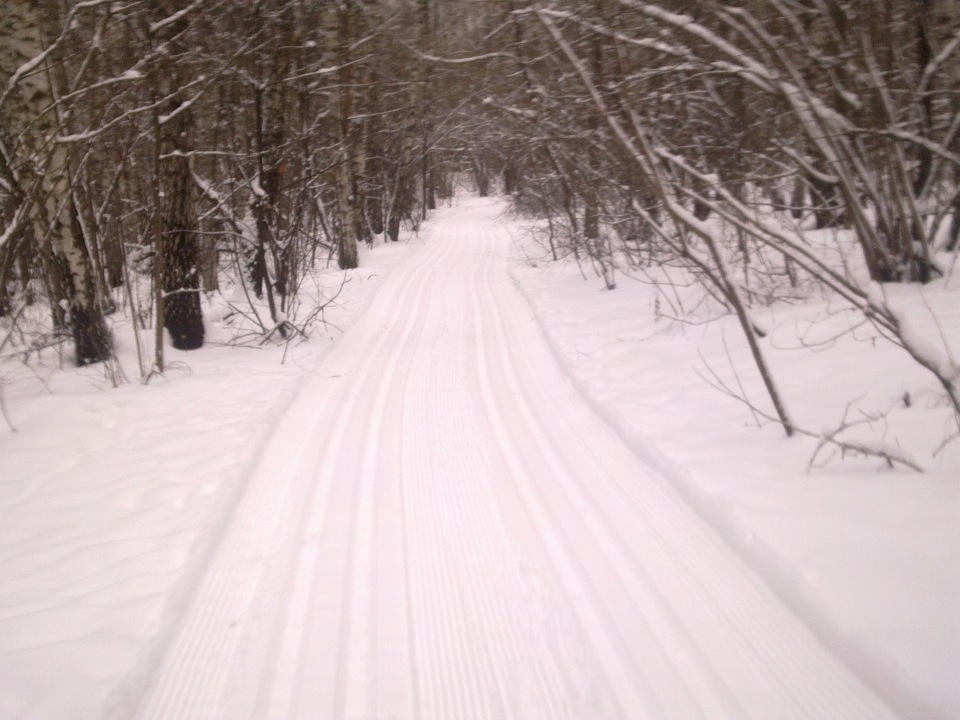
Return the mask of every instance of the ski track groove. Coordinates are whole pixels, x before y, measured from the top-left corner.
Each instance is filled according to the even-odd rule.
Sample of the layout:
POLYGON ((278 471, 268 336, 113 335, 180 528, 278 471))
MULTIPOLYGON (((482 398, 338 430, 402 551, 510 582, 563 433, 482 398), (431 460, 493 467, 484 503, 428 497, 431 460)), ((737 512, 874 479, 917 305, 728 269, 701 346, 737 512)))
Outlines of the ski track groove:
MULTIPOLYGON (((612 524, 605 528, 594 524, 590 534, 606 545, 604 555, 611 558, 623 558, 633 566, 633 571, 640 577, 648 576, 634 551, 622 541, 622 536, 614 533, 612 524), (617 542, 615 547, 611 541, 617 542)), ((650 589, 640 588, 634 591, 637 595, 650 593, 657 606, 655 610, 671 621, 671 627, 666 629, 665 640, 660 645, 666 648, 680 638, 682 647, 690 646, 691 637, 677 621, 676 615, 663 595, 647 577, 646 582, 650 589), (672 635, 673 631, 677 631, 679 638, 672 635)), ((665 539, 663 530, 658 530, 655 537, 651 538, 657 545, 657 550, 664 550, 671 555, 670 562, 672 566, 690 568, 691 564, 688 559, 671 550, 670 545, 665 539)), ((590 507, 593 518, 601 518, 601 512, 593 493, 576 488, 571 491, 578 494, 578 504, 590 507)), ((708 603, 723 595, 724 584, 707 590, 701 580, 698 590, 701 600, 708 603)), ((633 508, 654 530, 660 524, 655 517, 649 514, 641 503, 633 502, 633 508)), ((716 678, 716 673, 708 666, 703 664, 704 658, 701 649, 691 646, 701 670, 716 678)), ((724 715, 734 717, 742 716, 743 709, 736 704, 726 710, 724 715)), ((731 618, 728 611, 724 613, 728 618, 742 621, 750 615, 745 610, 736 612, 739 617, 731 618)), ((755 671, 762 672, 765 667, 769 673, 770 669, 759 657, 755 663, 755 671)), ((785 660, 785 665, 791 665, 792 654, 785 648, 781 648, 782 656, 785 660)), ((707 714, 711 717, 717 717, 718 708, 709 708, 707 714)), ((541 438, 556 448, 556 440, 548 437, 541 438)), ((645 556, 649 563, 650 545, 645 545, 645 556)), ((753 647, 747 646, 743 650, 747 653, 756 654, 753 647)), ((725 700, 736 702, 727 691, 725 700)), ((620 567, 619 576, 625 577, 624 567, 620 567)), ((721 603, 716 603, 719 611, 723 612, 725 608, 721 607, 721 603)), ((708 691, 713 688, 701 687, 701 691, 708 691)), ((777 636, 773 635, 772 643, 777 643, 777 636)), ((796 698, 790 695, 791 704, 796 698)), ((697 563, 703 570, 703 562, 697 563)), ((821 708, 812 708, 816 712, 821 708)), ((694 560, 701 559, 695 556, 694 560)))
MULTIPOLYGON (((541 702, 546 703, 543 712, 550 717, 565 717, 571 705, 569 698, 563 698, 561 688, 576 687, 568 673, 558 671, 552 652, 545 662, 537 663, 533 670, 536 683, 542 698, 541 702), (562 678, 557 677, 562 674, 562 678)), ((489 389, 493 380, 487 370, 486 356, 489 351, 489 343, 484 343, 483 352, 479 354, 482 359, 477 368, 478 373, 483 373, 481 382, 489 389)), ((518 472, 519 465, 515 453, 502 456, 503 461, 509 465, 514 465, 513 472, 518 472)), ((495 253, 489 252, 485 270, 488 274, 494 266, 495 253)), ((539 628, 534 640, 541 642, 545 640, 543 628, 539 628)), ((480 318, 480 301, 475 297, 474 304, 476 317, 480 318)), ((504 424, 499 416, 491 415, 489 406, 486 411, 494 422, 504 424)), ((487 391, 487 397, 493 397, 492 391, 487 391)), ((489 337, 488 333, 481 333, 481 337, 489 337)), ((568 594, 565 599, 569 605, 570 599, 568 594)), ((503 453, 503 446, 498 452, 503 453)), ((542 596, 536 599, 542 601, 542 596)))
MULTIPOLYGON (((560 697, 560 686, 569 685, 569 678, 565 678, 566 682, 555 677, 556 671, 549 661, 553 658, 545 658, 548 662, 537 663, 534 670, 536 685, 548 708, 543 708, 547 713, 544 717, 562 717, 565 704, 560 697)), ((492 383, 490 375, 487 369, 486 358, 488 351, 488 343, 484 342, 483 346, 475 353, 474 364, 478 379, 486 389, 483 396, 488 399, 494 395, 491 388, 492 383)), ((470 284, 472 292, 471 301, 472 317, 474 325, 474 336, 484 340, 489 336, 481 330, 482 319, 485 315, 477 290, 480 282, 476 281, 470 284)), ((487 277, 494 267, 497 256, 493 249, 484 247, 482 270, 482 276, 487 277)), ((500 423, 500 418, 491 415, 489 405, 485 409, 488 417, 495 423, 500 423)), ((502 458, 505 463, 515 460, 515 456, 502 458)), ((490 245, 486 237, 482 237, 484 246, 490 245)), ((523 629, 515 627, 514 631, 523 629)))
MULTIPOLYGON (((521 667, 525 664, 522 649, 517 647, 516 638, 521 636, 523 630, 515 614, 511 618, 503 607, 506 600, 498 595, 493 597, 501 606, 502 616, 509 621, 501 626, 500 638, 494 649, 501 648, 504 661, 509 663, 511 667, 521 667)), ((534 694, 546 704, 537 715, 545 717, 555 717, 556 709, 549 709, 555 706, 557 688, 549 683, 547 666, 549 662, 540 661, 527 671, 532 673, 531 680, 538 691, 534 694)), ((490 263, 496 255, 487 251, 481 256, 485 259, 482 265, 477 265, 485 274, 489 273, 490 263)), ((502 696, 507 696, 508 692, 505 683, 501 682, 499 689, 502 696)), ((499 523, 500 535, 504 533, 502 518, 499 523)), ((479 280, 475 278, 471 286, 475 288, 479 280)), ((474 318, 479 309, 474 304, 474 318)), ((511 570, 521 575, 512 564, 511 570)), ((550 658, 542 658, 546 661, 550 658)))
MULTIPOLYGON (((530 469, 526 468, 513 438, 515 433, 505 433, 502 429, 509 424, 507 411, 498 408, 493 398, 499 396, 494 390, 489 354, 493 354, 493 361, 508 373, 512 371, 510 367, 502 368, 502 347, 491 349, 488 341, 478 354, 480 362, 479 377, 486 407, 496 439, 496 444, 508 469, 508 475, 517 485, 520 497, 547 553, 556 575, 564 586, 567 604, 580 607, 574 610, 593 646, 593 657, 604 669, 606 678, 617 677, 619 687, 631 687, 628 677, 620 665, 611 664, 617 654, 614 641, 605 623, 596 614, 597 606, 586 609, 571 599, 592 594, 571 572, 564 561, 568 554, 564 541, 553 529, 560 527, 545 518, 545 506, 534 501, 530 487, 530 469)), ((493 307, 493 330, 477 334, 484 339, 493 336, 495 347, 502 342, 502 318, 496 310, 496 299, 492 290, 485 286, 485 303, 477 296, 474 301, 478 317, 491 324, 490 316, 479 311, 481 307, 493 307)), ((617 707, 618 715, 624 716, 624 707, 617 707)), ((634 699, 630 704, 635 707, 643 704, 634 699)))
MULTIPOLYGON (((239 639, 231 615, 241 615, 251 602, 254 589, 243 566, 263 561, 259 546, 277 536, 281 520, 279 513, 290 496, 292 481, 282 484, 271 481, 259 485, 253 484, 247 496, 241 499, 233 519, 197 587, 192 605, 188 609, 163 663, 136 715, 143 720, 220 717, 220 703, 229 702, 223 690, 234 662, 239 639)), ((259 465, 268 470, 277 460, 286 460, 291 471, 325 465, 323 459, 332 453, 331 445, 326 446, 301 443, 290 446, 285 440, 285 424, 282 420, 259 465)), ((403 300, 419 288, 409 283, 389 288, 398 301, 384 304, 391 313, 385 322, 392 324, 403 314, 403 300)), ((310 414, 306 437, 312 436, 322 424, 323 410, 336 402, 330 395, 321 395, 319 412, 310 414)), ((322 483, 306 486, 329 495, 322 483)), ((371 353, 367 360, 367 369, 375 360, 377 354, 371 353)), ((290 408, 288 416, 296 414, 296 408, 290 408)), ((386 337, 381 337, 380 344, 386 344, 386 337)))
MULTIPOLYGON (((766 588, 762 588, 765 602, 760 606, 753 605, 746 611, 733 613, 738 626, 748 628, 751 637, 759 638, 759 643, 746 642, 746 650, 756 658, 754 670, 759 677, 766 673, 780 676, 774 688, 780 702, 774 704, 782 718, 785 711, 795 711, 797 717, 825 717, 836 711, 837 703, 843 704, 850 701, 847 688, 841 683, 823 683, 811 682, 813 675, 804 671, 818 666, 817 662, 801 662, 800 657, 805 656, 820 660, 820 647, 804 627, 798 638, 796 632, 789 637, 797 641, 787 645, 786 638, 781 639, 777 632, 758 634, 755 630, 758 609, 770 608, 779 609, 784 616, 788 614, 766 588), (798 697, 795 687, 804 690, 804 698, 798 697), (812 690, 824 689, 823 693, 807 694, 812 690), (771 656, 776 657, 781 663, 771 664, 771 656), (794 682, 783 682, 791 678, 794 682)), ((529 378, 521 379, 518 375, 509 373, 505 376, 510 380, 515 396, 526 395, 528 399, 527 407, 520 406, 530 428, 534 428, 537 422, 532 419, 532 408, 536 406, 530 399, 532 388, 542 384, 541 390, 547 401, 557 397, 556 385, 548 385, 540 373, 528 372, 529 378)), ((722 547, 722 542, 697 520, 685 504, 660 491, 658 500, 665 503, 673 510, 681 510, 687 521, 685 529, 700 542, 705 536, 710 548, 715 549, 722 547)), ((598 512, 598 518, 606 526, 598 525, 591 529, 591 536, 598 537, 598 533, 605 531, 620 544, 620 553, 608 543, 603 556, 616 558, 618 554, 627 554, 637 574, 643 574, 643 566, 636 554, 624 541, 625 534, 617 532, 608 518, 600 518, 598 512)), ((718 602, 718 597, 726 599, 728 583, 711 583, 709 592, 702 594, 689 617, 694 617, 705 608, 729 615, 726 611, 729 602, 718 602)), ((690 543, 667 542, 666 537, 678 538, 676 527, 663 527, 665 512, 656 517, 646 510, 643 514, 658 534, 656 539, 663 548, 685 549, 690 543)), ((689 551, 682 554, 674 553, 668 568, 674 572, 678 566, 676 561, 683 561, 678 567, 691 566, 691 557, 703 572, 698 576, 705 578, 715 574, 715 570, 706 567, 705 558, 689 551)), ((871 692, 863 693, 864 702, 853 710, 855 717, 877 717, 889 711, 878 702, 871 692)), ((727 558, 734 560, 735 577, 746 580, 752 589, 758 586, 749 570, 723 546, 727 558)), ((591 503, 595 509, 599 506, 597 483, 593 481, 590 492, 581 492, 581 502, 591 503)), ((562 440, 553 433, 537 433, 541 441, 538 446, 550 445, 557 451, 562 440)), ((639 478, 631 478, 633 487, 648 491, 648 487, 659 490, 652 481, 639 478)), ((501 351, 517 353, 517 344, 510 342, 501 334, 502 342, 498 343, 501 351)), ((529 363, 505 361, 504 368, 530 368, 529 363)), ((728 709, 726 714, 733 717, 743 717, 742 708, 734 707, 728 709)), ((611 473, 596 473, 600 477, 622 478, 622 473, 611 473)), ((717 717, 718 708, 709 708, 708 717, 717 717)), ((749 639, 741 633, 735 633, 733 638, 744 641, 749 639)), ((621 567, 616 575, 622 579, 628 575, 621 567)), ((669 607, 666 603, 660 603, 661 607, 654 609, 661 612, 669 607)), ((642 509, 644 504, 636 501, 633 509, 642 509)), ((570 433, 571 437, 566 440, 575 441, 579 433, 570 433)), ((582 487, 583 480, 571 475, 582 487)), ((545 504, 551 499, 544 494, 543 499, 545 504)), ((637 524, 635 517, 628 520, 633 525, 637 524)), ((617 504, 609 504, 610 508, 617 509, 617 504)), ((501 323, 497 331, 503 330, 505 326, 501 323)), ((645 559, 649 549, 644 545, 645 559)), ((681 532, 678 537, 688 540, 681 532)), ((680 598, 686 597, 686 593, 679 593, 680 598)), ((543 400, 538 406, 543 409, 543 400)), ((723 693, 730 699, 730 693, 723 693)), ((823 677, 822 671, 816 674, 823 677)), ((604 488, 601 482, 599 488, 604 488)))
MULTIPOLYGON (((304 642, 300 634, 290 629, 304 627, 310 614, 310 599, 316 594, 318 556, 326 528, 333 494, 337 488, 330 480, 330 473, 325 471, 315 484, 320 496, 306 522, 305 535, 313 540, 309 543, 309 551, 302 554, 291 581, 299 590, 291 604, 295 606, 296 613, 286 616, 274 632, 282 638, 282 645, 278 652, 279 657, 286 660, 284 667, 290 667, 292 658, 294 668, 286 670, 283 679, 270 678, 261 694, 261 709, 270 717, 286 717, 297 696, 297 679, 302 673, 302 666, 297 662, 304 642), (271 692, 271 682, 281 685, 286 692, 271 692)), ((362 384, 380 358, 380 354, 390 338, 384 333, 379 338, 379 342, 369 349, 352 383, 343 385, 335 397, 356 397, 362 384)), ((403 299, 413 294, 417 303, 424 289, 409 283, 404 286, 396 301, 389 304, 391 314, 376 324, 391 327, 402 317, 403 299)), ((346 423, 338 423, 335 437, 326 443, 323 458, 314 468, 331 468, 330 460, 335 454, 346 428, 346 423)))
MULTIPOLYGON (((422 624, 426 627, 434 626, 446 619, 453 629, 455 642, 445 644, 448 648, 469 647, 468 639, 464 633, 469 626, 470 605, 458 596, 458 583, 442 581, 455 574, 454 569, 444 562, 445 556, 439 544, 434 542, 432 546, 432 582, 423 583, 425 587, 439 588, 438 606, 440 611, 437 618, 425 618, 422 624)), ((456 669, 457 685, 468 692, 463 693, 462 704, 454 708, 449 705, 449 698, 442 698, 440 702, 450 717, 476 717, 485 715, 481 699, 480 678, 474 676, 462 655, 448 654, 445 661, 438 666, 438 670, 445 665, 456 669)), ((470 520, 469 514, 464 514, 463 495, 458 493, 451 497, 435 492, 428 486, 420 489, 418 495, 424 498, 443 498, 447 503, 432 502, 421 509, 427 521, 423 524, 431 530, 425 537, 435 539, 445 536, 446 527, 452 517, 459 526, 470 520)), ((432 415, 459 425, 463 423, 463 417, 452 408, 443 405, 451 396, 442 390, 452 384, 452 379, 444 376, 449 370, 449 354, 447 366, 434 369, 442 391, 431 396, 438 406, 432 415)), ((428 439, 435 448, 442 448, 444 444, 441 425, 426 417, 414 419, 413 427, 430 427, 428 439)), ((419 461, 411 473, 411 477, 432 478, 429 468, 431 453, 425 443, 419 454, 419 461)), ((470 477, 472 468, 464 467, 460 459, 454 458, 449 468, 450 479, 470 477)), ((439 317, 428 324, 445 328, 448 317, 445 306, 433 309, 439 317)), ((443 345, 444 334, 437 334, 435 346, 425 349, 426 360, 438 356, 437 350, 443 345)), ((472 553, 463 554, 462 567, 472 567, 472 553)), ((443 658, 443 643, 438 642, 432 647, 443 658)), ((431 369, 429 362, 419 362, 416 366, 431 369)), ((447 235, 442 241, 451 242, 447 235)), ((430 387, 428 380, 423 387, 430 387)))
MULTIPOLYGON (((605 521, 595 509, 595 503, 591 503, 589 494, 581 495, 567 485, 563 490, 571 499, 569 504, 582 508, 588 504, 594 504, 594 512, 585 532, 578 533, 578 537, 591 537, 604 550, 601 554, 604 558, 614 559, 623 554, 624 547, 613 547, 613 540, 622 542, 619 535, 615 535, 609 526, 605 528, 598 525, 605 521)), ((567 478, 570 474, 564 466, 557 440, 549 435, 532 414, 530 404, 528 400, 521 408, 528 432, 536 438, 536 447, 541 448, 543 463, 550 468, 553 479, 567 478)), ((496 329, 499 341, 496 346, 501 349, 500 361, 515 397, 526 394, 523 389, 524 384, 512 370, 518 363, 508 358, 505 350, 512 346, 503 335, 503 323, 499 322, 496 329)), ((621 565, 614 574, 622 586, 629 585, 629 575, 621 565)), ((670 677, 662 678, 660 684, 679 683, 677 674, 673 673, 670 677)), ((666 643, 656 638, 657 643, 666 655, 670 654, 666 643)), ((685 717, 692 717, 693 708, 686 708, 679 714, 685 717)), ((629 588, 630 593, 634 599, 641 593, 635 588, 629 588)), ((555 523, 559 528, 565 524, 554 514, 555 523)), ((701 686, 700 692, 710 692, 712 688, 701 686)), ((610 627, 616 627, 616 622, 609 620, 610 627)), ((571 433, 571 439, 576 439, 577 434, 571 433)), ((672 659, 668 657, 667 661, 673 665, 672 659)), ((717 708, 712 708, 710 713, 715 713, 717 708)), ((648 623, 650 633, 655 634, 648 623)), ((714 714, 708 714, 712 717, 721 717, 714 714)), ((543 494, 541 502, 546 503, 543 494)))
POLYGON ((429 243, 388 276, 375 299, 309 380, 274 432, 202 577, 139 710, 138 720, 414 718, 418 720, 629 718, 750 718, 864 720, 892 717, 890 710, 821 644, 661 476, 638 460, 584 402, 553 357, 531 312, 506 273, 507 239, 490 203, 476 202, 436 220, 429 243))
MULTIPOLYGON (((476 465, 464 462, 468 452, 451 459, 452 476, 463 479, 465 484, 446 500, 445 511, 434 503, 429 522, 429 534, 440 537, 444 530, 443 518, 461 525, 476 523, 477 530, 470 535, 475 551, 455 554, 432 553, 438 576, 455 574, 451 561, 467 576, 468 581, 451 584, 452 590, 441 594, 442 602, 461 608, 461 619, 453 627, 457 645, 470 651, 462 658, 445 659, 446 666, 453 664, 459 669, 458 682, 470 689, 469 699, 453 711, 441 701, 439 705, 447 708, 440 717, 504 717, 506 710, 501 701, 506 694, 506 680, 501 669, 517 655, 507 639, 516 636, 517 628, 508 611, 503 598, 483 587, 491 569, 479 563, 479 559, 490 556, 494 551, 494 539, 499 537, 502 545, 504 536, 499 520, 488 513, 477 514, 476 508, 488 507, 489 488, 476 465), (486 643, 470 644, 463 631, 474 625, 485 628, 486 643), (481 480, 475 485, 466 484, 472 477, 481 480)), ((469 407, 459 407, 453 402, 454 393, 440 392, 438 413, 462 425, 464 417, 472 417, 469 407)), ((456 362, 446 366, 460 368, 466 362, 468 338, 463 337, 468 319, 461 312, 455 330, 461 337, 456 355, 451 348, 444 348, 444 358, 456 357, 456 362)), ((481 268, 477 259, 472 259, 469 266, 470 281, 465 285, 472 287, 481 268)), ((462 380, 462 370, 457 377, 438 378, 440 388, 462 380)), ((434 425, 432 436, 434 443, 443 443, 434 425)), ((430 474, 416 469, 411 474, 416 477, 430 474)), ((433 493, 420 493, 425 497, 444 497, 433 493)), ((461 427, 462 437, 467 438, 471 435, 461 427)), ((447 318, 444 313, 438 322, 444 324, 447 318)), ((444 609, 441 615, 451 613, 451 609, 444 609)), ((430 452, 424 450, 423 457, 430 457, 430 452)), ((461 287, 455 291, 463 295, 461 287)))
MULTIPOLYGON (((375 659, 378 655, 376 625, 377 613, 370 611, 376 602, 376 579, 371 558, 371 546, 376 546, 382 524, 377 522, 378 506, 375 498, 381 494, 372 492, 376 476, 390 476, 382 466, 383 456, 380 438, 385 436, 385 409, 397 393, 401 394, 406 384, 406 376, 397 378, 397 369, 403 356, 413 356, 425 328, 408 321, 395 351, 383 371, 383 376, 367 427, 371 428, 364 450, 360 489, 359 508, 362 517, 370 517, 370 522, 362 536, 369 535, 370 539, 358 544, 354 564, 360 566, 365 572, 366 585, 360 582, 353 583, 351 595, 355 600, 350 607, 350 617, 341 617, 341 626, 355 627, 368 630, 367 637, 361 634, 347 651, 347 659, 354 662, 345 669, 354 677, 351 683, 348 679, 347 686, 354 691, 350 708, 341 715, 367 717, 366 694, 362 692, 357 697, 357 691, 369 686, 371 696, 376 697, 379 675, 376 663, 367 663, 371 671, 369 677, 365 676, 362 660, 366 659, 364 652, 375 659), (417 334, 417 340, 411 343, 411 336, 417 334)), ((432 298, 435 290, 432 286, 428 297, 432 298)))
MULTIPOLYGON (((347 528, 338 534, 334 532, 344 521, 343 516, 332 512, 339 504, 333 502, 327 507, 318 544, 319 548, 311 597, 316 599, 331 595, 339 596, 339 610, 335 613, 315 612, 306 620, 301 647, 311 650, 300 654, 307 656, 316 652, 316 648, 329 648, 334 653, 321 652, 318 660, 302 664, 298 670, 295 691, 321 684, 320 696, 311 695, 304 699, 295 694, 294 709, 290 717, 300 717, 320 711, 318 706, 329 706, 320 717, 346 717, 345 664, 349 634, 355 553, 353 544, 356 540, 357 526, 357 495, 360 486, 349 472, 326 472, 320 477, 320 484, 335 483, 340 492, 347 495, 347 528), (344 577, 333 594, 322 582, 332 577, 344 577), (345 548, 332 541, 342 534, 349 544, 345 548), (332 616, 338 617, 333 630, 325 627, 332 616), (332 697, 324 697, 327 683, 333 686, 332 697), (330 643, 329 637, 336 633, 339 643, 330 643), (308 671, 318 679, 311 682, 308 671)), ((369 398, 371 393, 361 391, 373 370, 379 367, 379 353, 371 353, 362 373, 358 373, 348 407, 340 411, 337 435, 329 441, 330 452, 342 457, 344 439, 348 427, 368 428, 366 409, 357 419, 353 417, 359 399, 369 398), (347 421, 360 419, 358 423, 347 421)), ((436 279, 428 273, 430 266, 449 252, 436 252, 416 275, 429 275, 423 284, 408 283, 411 292, 416 291, 413 312, 398 300, 389 326, 401 321, 403 339, 407 340, 415 327, 410 320, 416 316, 435 289, 436 279)), ((388 362, 395 367, 401 353, 413 353, 414 344, 398 342, 388 362)), ((377 393, 388 392, 395 378, 387 373, 381 373, 377 393)), ((383 333, 381 346, 396 338, 391 333, 383 333)), ((358 448, 348 446, 356 453, 365 451, 368 447, 362 443, 358 448)), ((330 468, 335 463, 325 463, 323 467, 330 468)), ((353 458, 348 457, 340 462, 348 462, 353 458)), ((289 631, 298 632, 294 625, 289 631)))

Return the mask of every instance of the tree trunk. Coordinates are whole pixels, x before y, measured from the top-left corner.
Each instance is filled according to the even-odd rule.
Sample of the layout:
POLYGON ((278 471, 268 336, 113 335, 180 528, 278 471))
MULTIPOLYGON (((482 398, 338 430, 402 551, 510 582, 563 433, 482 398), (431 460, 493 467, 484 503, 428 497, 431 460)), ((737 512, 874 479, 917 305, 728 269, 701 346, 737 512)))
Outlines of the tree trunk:
POLYGON ((366 198, 366 217, 370 233, 374 235, 380 235, 384 232, 382 195, 379 188, 378 191, 369 194, 366 198))
MULTIPOLYGON (((71 159, 69 147, 55 141, 61 129, 56 90, 51 82, 59 54, 53 50, 46 59, 46 68, 22 76, 5 104, 3 121, 8 137, 15 138, 11 151, 15 157, 12 164, 22 170, 18 180, 21 201, 30 204, 30 218, 35 240, 46 260, 44 268, 48 275, 48 287, 56 291, 50 305, 63 307, 65 313, 54 313, 70 327, 78 366, 109 359, 111 352, 111 340, 97 298, 94 273, 71 193, 71 159)), ((36 1, 19 0, 8 5, 0 37, 0 87, 8 86, 11 70, 43 53, 45 39, 58 37, 61 29, 56 5, 36 1)))
MULTIPOLYGON (((169 98, 164 109, 164 118, 157 126, 159 146, 159 184, 162 192, 160 212, 161 219, 162 249, 158 257, 163 295, 163 321, 170 335, 173 346, 181 350, 199 349, 204 343, 204 329, 200 297, 199 246, 199 226, 196 213, 190 155, 193 149, 193 117, 191 109, 183 106, 185 99, 179 90, 186 85, 185 71, 174 66, 161 68, 158 86, 163 96, 169 98)), ((164 30, 172 36, 161 38, 170 44, 173 56, 185 52, 184 33, 189 22, 189 16, 164 30)), ((182 0, 174 0, 161 3, 160 17, 168 18, 186 5, 182 0)))
POLYGON ((399 238, 400 224, 400 213, 395 211, 390 214, 387 225, 387 235, 390 241, 394 242, 398 242, 399 238))
MULTIPOLYGON (((162 209, 163 232, 162 277, 164 297, 164 323, 170 334, 174 348, 185 350, 197 349, 203 345, 204 331, 199 290, 199 259, 198 224, 195 212, 192 177, 188 158, 180 154, 189 152, 191 144, 192 118, 189 110, 183 110, 161 126, 161 184, 163 188, 162 209)), ((178 107, 175 102, 170 109, 178 107)))
POLYGON ((338 266, 343 270, 359 267, 358 238, 359 217, 354 172, 357 149, 357 134, 353 119, 353 67, 351 61, 351 43, 353 39, 353 7, 348 3, 332 3, 328 9, 326 30, 330 47, 335 48, 336 60, 339 66, 339 82, 333 89, 334 106, 337 110, 340 157, 336 170, 337 202, 340 220, 337 247, 338 266))
POLYGON ((337 175, 338 205, 340 212, 340 229, 338 241, 338 264, 341 269, 353 269, 359 266, 357 229, 358 221, 356 199, 349 155, 348 143, 344 141, 344 157, 340 162, 337 175))

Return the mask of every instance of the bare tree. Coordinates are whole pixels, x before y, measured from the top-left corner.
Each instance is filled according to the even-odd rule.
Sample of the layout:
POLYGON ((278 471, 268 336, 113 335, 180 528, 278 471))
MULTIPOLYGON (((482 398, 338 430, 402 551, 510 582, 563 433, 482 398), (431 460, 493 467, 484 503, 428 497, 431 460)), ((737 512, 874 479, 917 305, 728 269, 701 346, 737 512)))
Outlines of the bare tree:
POLYGON ((18 2, 9 7, 0 37, 0 54, 0 114, 3 118, 2 154, 9 199, 16 207, 2 237, 2 245, 31 231, 43 264, 55 325, 69 327, 74 342, 76 362, 81 365, 106 360, 111 354, 111 341, 97 296, 97 284, 72 189, 77 163, 74 148, 61 140, 68 132, 69 109, 62 101, 68 89, 62 50, 74 12, 67 19, 60 16, 58 3, 18 2))

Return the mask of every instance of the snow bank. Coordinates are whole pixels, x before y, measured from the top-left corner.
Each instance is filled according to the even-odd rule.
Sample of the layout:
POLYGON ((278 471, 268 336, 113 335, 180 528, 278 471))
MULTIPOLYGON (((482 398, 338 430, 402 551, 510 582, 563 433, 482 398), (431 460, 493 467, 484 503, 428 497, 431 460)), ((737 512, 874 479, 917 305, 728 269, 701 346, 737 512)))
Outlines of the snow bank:
MULTIPOLYGON (((0 367, 7 409, 18 432, 0 431, 0 717, 22 720, 61 720, 65 718, 129 717, 132 703, 142 692, 236 502, 264 442, 314 366, 368 302, 389 268, 419 248, 419 241, 364 250, 363 267, 348 276, 349 282, 325 315, 330 325, 318 327, 310 342, 286 348, 272 345, 257 349, 214 345, 234 334, 214 311, 207 315, 209 346, 192 354, 166 348, 167 374, 146 385, 128 384, 112 390, 100 366, 60 370, 53 350, 25 365, 8 363, 0 367)), ((120 360, 129 375, 135 376, 136 360, 128 325, 115 328, 120 360)), ((320 274, 318 281, 327 298, 335 293, 344 277, 338 270, 320 274)))
MULTIPOLYGON (((530 302, 558 359, 569 371, 581 391, 647 462, 667 476, 837 653, 906 717, 960 717, 960 485, 960 448, 956 442, 937 455, 932 454, 950 431, 950 412, 934 379, 905 354, 866 326, 844 335, 856 319, 823 303, 753 311, 769 333, 763 345, 791 414, 804 428, 835 428, 844 419, 865 421, 850 430, 852 439, 902 447, 923 460, 928 472, 890 471, 877 459, 818 457, 826 466, 808 467, 816 442, 807 438, 786 439, 778 425, 759 425, 746 406, 709 386, 716 376, 764 408, 768 402, 733 317, 709 324, 684 324, 659 317, 655 287, 622 277, 615 292, 604 291, 601 278, 584 278, 576 265, 552 264, 535 268, 522 259, 538 255, 522 230, 514 228, 518 246, 513 268, 515 282, 530 302)), ((914 331, 936 339, 945 332, 950 348, 960 347, 960 304, 957 290, 942 288, 927 292, 912 320, 914 331)))

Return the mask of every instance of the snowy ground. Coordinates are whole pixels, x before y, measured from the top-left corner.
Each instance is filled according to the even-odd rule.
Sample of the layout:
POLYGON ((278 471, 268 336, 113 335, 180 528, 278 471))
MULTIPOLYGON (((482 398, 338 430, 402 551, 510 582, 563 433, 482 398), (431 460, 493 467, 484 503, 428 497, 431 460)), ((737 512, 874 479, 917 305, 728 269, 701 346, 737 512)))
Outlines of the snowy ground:
MULTIPOLYGON (((935 454, 950 428, 935 382, 900 350, 864 327, 844 338, 837 335, 857 321, 826 303, 776 307, 755 316, 771 332, 763 346, 794 421, 815 431, 835 429, 844 420, 884 411, 885 418, 853 431, 853 436, 911 448, 926 473, 889 469, 879 459, 845 458, 824 450, 810 466, 818 444, 810 438, 785 439, 779 427, 767 424, 761 429, 743 404, 710 387, 715 374, 765 409, 770 407, 734 317, 701 325, 665 320, 655 309, 671 310, 648 283, 622 278, 612 293, 585 267, 542 263, 544 249, 518 236, 512 273, 543 327, 554 354, 584 396, 645 462, 661 471, 823 641, 876 688, 906 718, 960 718, 960 540, 960 448, 956 442, 935 454)), ((960 352, 960 276, 915 298, 910 316, 931 337, 945 339, 956 358, 960 352)))
MULTIPOLYGON (((0 718, 615 718, 956 717, 960 712, 959 460, 955 448, 938 456, 927 475, 877 471, 875 462, 853 461, 806 473, 810 442, 781 439, 774 428, 755 430, 744 407, 708 388, 694 370, 726 364, 720 325, 690 327, 655 319, 650 288, 626 282, 610 293, 569 267, 532 268, 518 260, 517 230, 498 220, 501 204, 469 199, 437 214, 415 241, 370 252, 329 319, 346 328, 289 351, 220 348, 180 356, 165 382, 110 390, 98 371, 3 370, 5 400, 19 433, 0 435, 0 718)), ((784 314, 768 318, 780 380, 797 416, 820 425, 840 418, 817 409, 816 397, 860 397, 856 381, 885 401, 909 391, 918 401, 889 419, 892 434, 927 433, 944 412, 925 403, 927 381, 894 354, 865 340, 819 355, 788 349, 800 319, 784 314)), ((737 360, 736 334, 727 326, 730 352, 737 360)))

